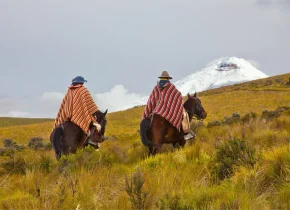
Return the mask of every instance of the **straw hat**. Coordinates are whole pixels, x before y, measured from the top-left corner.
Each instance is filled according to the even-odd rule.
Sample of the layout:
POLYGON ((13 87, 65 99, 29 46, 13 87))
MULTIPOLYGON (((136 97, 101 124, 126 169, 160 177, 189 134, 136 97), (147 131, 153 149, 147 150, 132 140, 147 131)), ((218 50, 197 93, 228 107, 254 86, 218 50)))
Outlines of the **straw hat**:
POLYGON ((167 71, 163 71, 161 75, 162 76, 157 77, 160 78, 165 78, 172 79, 172 78, 168 73, 167 71))

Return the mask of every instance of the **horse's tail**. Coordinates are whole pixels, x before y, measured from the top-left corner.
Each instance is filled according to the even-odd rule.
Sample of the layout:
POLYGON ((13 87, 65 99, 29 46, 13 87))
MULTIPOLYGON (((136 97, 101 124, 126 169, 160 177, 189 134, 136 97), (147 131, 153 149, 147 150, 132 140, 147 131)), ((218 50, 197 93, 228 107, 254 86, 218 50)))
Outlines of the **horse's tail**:
POLYGON ((61 141, 62 137, 64 134, 63 128, 60 126, 59 126, 55 128, 51 135, 51 143, 55 152, 57 160, 59 160, 61 156, 61 141))
POLYGON ((141 140, 144 145, 148 147, 153 147, 153 142, 149 140, 148 139, 146 133, 146 132, 150 127, 151 122, 150 118, 146 118, 142 120, 140 124, 140 132, 141 140))

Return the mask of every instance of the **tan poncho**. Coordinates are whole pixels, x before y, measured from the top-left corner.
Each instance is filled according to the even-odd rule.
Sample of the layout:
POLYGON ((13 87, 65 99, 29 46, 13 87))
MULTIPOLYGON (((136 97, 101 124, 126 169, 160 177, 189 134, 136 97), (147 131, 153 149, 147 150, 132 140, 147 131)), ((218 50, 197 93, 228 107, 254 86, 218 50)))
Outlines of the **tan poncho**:
POLYGON ((92 97, 88 90, 84 86, 80 85, 75 85, 77 86, 70 86, 62 102, 58 113, 55 121, 54 128, 56 127, 65 121, 70 121, 76 124, 86 133, 88 133, 91 121, 95 121, 95 120, 92 115, 93 114, 98 110, 97 106, 94 102, 92 97))

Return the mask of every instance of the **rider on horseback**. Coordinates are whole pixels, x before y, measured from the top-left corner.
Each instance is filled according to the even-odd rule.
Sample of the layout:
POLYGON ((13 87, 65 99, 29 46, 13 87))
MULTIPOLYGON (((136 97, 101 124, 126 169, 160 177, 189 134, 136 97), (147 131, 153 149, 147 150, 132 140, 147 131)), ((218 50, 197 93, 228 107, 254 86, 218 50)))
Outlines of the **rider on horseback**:
POLYGON ((189 117, 187 111, 183 108, 182 101, 182 97, 181 92, 177 90, 175 86, 170 82, 171 77, 169 75, 167 71, 163 71, 160 77, 157 77, 161 79, 154 88, 149 98, 143 115, 143 119, 144 119, 150 116, 154 113, 158 114, 162 116, 167 119, 170 123, 178 129, 181 127, 184 134, 184 139, 186 140, 193 139, 195 136, 194 132, 191 130, 190 126, 189 117))
POLYGON ((66 121, 70 121, 78 125, 87 135, 89 139, 88 142, 94 144, 90 139, 96 129, 99 133, 101 130, 101 125, 97 121, 96 116, 93 115, 99 110, 88 90, 83 86, 84 82, 88 82, 81 76, 77 76, 72 80, 72 84, 68 88, 68 90, 63 100, 57 116, 55 122, 54 128, 60 125, 66 121))

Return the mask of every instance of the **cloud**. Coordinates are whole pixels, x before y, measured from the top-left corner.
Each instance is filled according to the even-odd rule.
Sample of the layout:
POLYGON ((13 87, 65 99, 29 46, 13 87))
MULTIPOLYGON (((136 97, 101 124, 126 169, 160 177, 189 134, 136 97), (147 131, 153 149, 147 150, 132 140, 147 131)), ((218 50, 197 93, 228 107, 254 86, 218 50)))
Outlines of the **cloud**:
MULTIPOLYGON (((45 92, 39 96, 28 97, 12 98, 0 98, 0 116, 5 117, 27 117, 50 118, 55 118, 65 93, 57 92, 45 92)), ((124 108, 129 106, 142 98, 141 94, 131 93, 122 85, 115 85, 110 91, 98 94, 92 93, 94 99, 99 108, 102 110, 108 109, 109 112, 113 112, 124 108)))
POLYGON ((65 95, 64 93, 58 92, 46 92, 41 95, 41 101, 45 103, 46 106, 54 107, 55 109, 59 108, 60 105, 65 95))
POLYGON ((290 9, 290 1, 288 0, 257 0, 256 3, 257 4, 263 6, 275 8, 285 12, 285 11, 290 9))
POLYGON ((27 112, 15 111, 9 111, 7 114, 8 117, 31 117, 31 114, 27 112))
POLYGON ((98 108, 105 110, 106 108, 110 112, 112 112, 117 111, 122 109, 130 104, 134 104, 134 103, 142 98, 142 94, 131 93, 122 85, 116 85, 108 92, 107 92, 99 94, 95 94, 96 104, 100 107, 98 108))
POLYGON ((5 113, 0 113, 0 117, 9 117, 24 118, 28 118, 33 116, 29 113, 27 112, 18 111, 14 110, 10 111, 9 111, 5 113))
POLYGON ((265 6, 274 5, 290 5, 290 1, 288 0, 257 0, 257 3, 261 5, 267 5, 265 6))
POLYGON ((56 92, 46 92, 42 94, 41 99, 44 101, 54 101, 61 102, 65 94, 64 93, 56 92))

